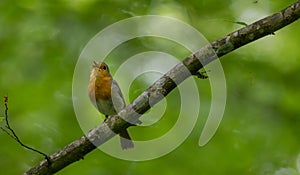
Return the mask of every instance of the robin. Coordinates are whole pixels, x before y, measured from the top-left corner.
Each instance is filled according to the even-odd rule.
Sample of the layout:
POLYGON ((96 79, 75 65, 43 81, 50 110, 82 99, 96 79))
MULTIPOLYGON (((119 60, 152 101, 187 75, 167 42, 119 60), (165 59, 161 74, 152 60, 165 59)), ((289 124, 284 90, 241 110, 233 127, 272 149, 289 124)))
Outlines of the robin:
MULTIPOLYGON (((103 62, 94 62, 94 64, 90 76, 90 80, 88 88, 88 93, 89 97, 93 104, 98 110, 100 112, 105 115, 105 119, 112 115, 115 115, 126 106, 122 93, 116 81, 112 77, 110 73, 107 65, 103 62)), ((121 148, 124 150, 125 149, 133 148, 134 146, 133 142, 130 137, 126 129, 119 133, 120 137, 121 148)))

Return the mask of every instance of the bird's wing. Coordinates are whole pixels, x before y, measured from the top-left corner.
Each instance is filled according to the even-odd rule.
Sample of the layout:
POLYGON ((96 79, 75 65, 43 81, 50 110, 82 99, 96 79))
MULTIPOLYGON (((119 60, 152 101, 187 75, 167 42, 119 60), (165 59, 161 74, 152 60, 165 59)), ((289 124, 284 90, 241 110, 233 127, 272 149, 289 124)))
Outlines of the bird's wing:
POLYGON ((112 101, 115 109, 117 113, 125 107, 126 105, 123 95, 119 86, 115 80, 112 80, 111 84, 112 88, 112 101))

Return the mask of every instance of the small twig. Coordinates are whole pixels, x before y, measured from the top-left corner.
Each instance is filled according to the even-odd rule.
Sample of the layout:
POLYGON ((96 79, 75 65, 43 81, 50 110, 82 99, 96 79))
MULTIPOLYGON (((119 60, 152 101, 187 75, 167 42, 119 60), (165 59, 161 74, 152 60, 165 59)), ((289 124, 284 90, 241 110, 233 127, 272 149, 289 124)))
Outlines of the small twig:
MULTIPOLYGON (((17 141, 15 137, 9 132, 2 127, 0 127, 0 129, 8 135, 13 139, 17 141)), ((7 128, 7 127, 6 126, 6 128, 7 128)))
POLYGON ((23 143, 16 134, 14 130, 11 127, 9 123, 8 116, 8 96, 4 96, 5 111, 5 115, 6 127, 9 131, 5 130, 2 126, 1 129, 1 130, 8 134, 11 137, 15 140, 23 147, 30 150, 40 154, 44 156, 50 166, 51 162, 50 161, 50 157, 46 154, 38 150, 28 146, 23 143))

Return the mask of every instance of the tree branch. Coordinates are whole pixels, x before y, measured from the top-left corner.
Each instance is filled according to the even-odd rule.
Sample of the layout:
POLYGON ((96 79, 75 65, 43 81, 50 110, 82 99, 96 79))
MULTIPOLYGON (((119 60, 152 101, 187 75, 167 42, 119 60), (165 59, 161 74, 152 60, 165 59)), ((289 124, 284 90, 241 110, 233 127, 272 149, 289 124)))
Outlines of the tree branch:
MULTIPOLYGON (((283 10, 227 35, 202 48, 185 59, 164 75, 129 105, 117 114, 126 120, 134 123, 139 117, 170 92, 180 83, 192 75, 196 74, 199 69, 216 59, 238 48, 265 36, 272 34, 276 31, 288 25, 297 20, 300 16, 300 1, 298 1, 283 10), (151 96, 151 106, 149 103, 149 99, 151 96)), ((93 129, 86 135, 68 145, 50 156, 51 165, 49 165, 46 160, 43 160, 24 174, 28 175, 33 174, 37 175, 40 174, 52 174, 62 169, 72 163, 83 158, 87 154, 103 143, 110 139, 122 130, 130 126, 130 124, 117 116, 113 116, 97 127, 93 129)))

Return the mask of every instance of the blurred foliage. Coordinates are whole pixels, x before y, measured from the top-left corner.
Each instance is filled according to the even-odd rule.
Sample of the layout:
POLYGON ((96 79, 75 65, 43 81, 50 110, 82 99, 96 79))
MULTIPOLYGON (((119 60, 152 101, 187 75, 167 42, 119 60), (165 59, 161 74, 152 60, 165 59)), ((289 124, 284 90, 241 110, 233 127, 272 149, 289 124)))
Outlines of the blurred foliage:
MULTIPOLYGON (((77 122, 72 105, 72 77, 75 65, 81 51, 88 41, 103 28, 120 20, 134 16, 151 14, 172 16, 184 21, 196 28, 211 42, 241 27, 236 21, 248 24, 280 10, 295 1, 289 0, 284 1, 258 0, 240 0, 230 1, 214 0, 178 1, 172 0, 134 1, 60 0, 47 1, 31 0, 0 0, 0 96, 9 95, 9 114, 11 124, 22 141, 49 154, 60 149, 83 134, 77 122)), ((144 162, 133 162, 116 159, 98 150, 87 155, 85 159, 68 167, 56 174, 64 175, 81 173, 82 174, 151 174, 155 173, 166 174, 261 174, 268 175, 299 174, 299 146, 300 110, 298 102, 300 98, 300 81, 299 77, 300 63, 300 37, 299 33, 300 23, 297 21, 272 35, 256 41, 225 56, 221 59, 227 80, 227 102, 225 115, 215 137, 204 147, 198 147, 198 140, 208 113, 210 104, 210 91, 209 82, 205 80, 197 80, 201 99, 201 109, 198 122, 192 133, 182 145, 164 157, 144 162)), ((24 149, 2 132, 0 136, 1 143, 0 156, 0 170, 5 174, 20 174, 40 161, 43 157, 24 149)), ((124 43, 109 56, 120 58, 118 64, 122 62, 122 58, 127 58, 137 53, 150 50, 157 50, 169 53, 180 59, 189 54, 170 41, 156 46, 153 38, 141 38, 124 43)), ((179 93, 175 91, 168 96, 168 110, 161 121, 147 128, 129 128, 134 139, 143 140, 159 136, 168 131, 177 119, 178 111, 174 110, 180 107, 179 93)), ((130 89, 130 102, 150 85, 141 76, 135 80, 130 89)), ((0 116, 4 115, 4 102, 0 102, 0 116)))

